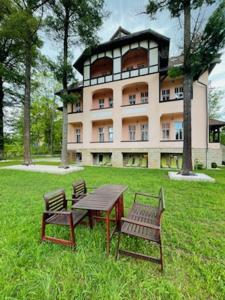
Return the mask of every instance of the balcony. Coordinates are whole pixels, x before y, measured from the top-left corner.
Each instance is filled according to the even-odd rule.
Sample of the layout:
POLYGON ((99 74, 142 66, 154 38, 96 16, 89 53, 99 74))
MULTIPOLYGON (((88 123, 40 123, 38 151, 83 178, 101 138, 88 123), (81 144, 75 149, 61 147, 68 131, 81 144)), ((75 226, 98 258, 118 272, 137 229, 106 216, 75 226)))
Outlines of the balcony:
POLYGON ((160 143, 161 141, 163 147, 163 143, 166 143, 165 147, 167 147, 171 145, 174 146, 174 142, 179 143, 183 142, 183 114, 179 113, 175 113, 173 114, 163 114, 160 119, 161 128, 160 137, 160 143))
POLYGON ((106 57, 102 58, 100 58, 94 61, 92 65, 91 66, 91 79, 96 78, 111 75, 112 75, 113 71, 113 62, 112 58, 106 57))
POLYGON ((97 91, 93 93, 92 98, 92 109, 90 110, 99 110, 113 108, 113 90, 111 89, 100 89, 102 90, 97 90, 97 91))
POLYGON ((142 117, 137 117, 123 118, 122 121, 122 138, 121 142, 148 142, 149 137, 148 126, 148 117, 146 116, 140 116, 142 117))
POLYGON ((122 105, 120 106, 130 106, 143 104, 147 104, 148 102, 148 87, 147 83, 138 83, 134 84, 131 84, 124 87, 122 93, 122 105))
POLYGON ((91 143, 113 143, 113 121, 110 119, 107 120, 95 121, 92 122, 92 139, 91 143))
POLYGON ((69 103, 68 106, 68 114, 81 113, 83 112, 83 101, 81 100, 79 101, 78 101, 75 103, 69 103))
POLYGON ((181 79, 171 80, 173 79, 167 79, 161 83, 160 90, 160 102, 168 102, 180 100, 183 100, 183 80, 181 79))
POLYGON ((68 131, 68 144, 82 144, 83 142, 83 126, 82 122, 76 122, 69 124, 68 131))

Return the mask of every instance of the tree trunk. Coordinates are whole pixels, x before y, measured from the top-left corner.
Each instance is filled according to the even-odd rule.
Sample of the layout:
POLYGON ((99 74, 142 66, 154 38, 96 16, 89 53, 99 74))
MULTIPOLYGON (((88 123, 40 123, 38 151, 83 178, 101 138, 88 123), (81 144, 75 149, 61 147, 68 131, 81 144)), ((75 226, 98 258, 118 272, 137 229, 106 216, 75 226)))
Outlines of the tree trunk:
POLYGON ((3 160, 4 158, 4 139, 3 122, 3 101, 4 97, 3 84, 3 80, 1 76, 0 79, 0 160, 3 160))
POLYGON ((184 7, 184 86, 183 115, 183 131, 184 135, 183 148, 183 162, 182 175, 189 175, 192 170, 192 139, 191 108, 193 81, 192 75, 190 71, 190 57, 191 35, 191 9, 190 0, 187 0, 184 7))
POLYGON ((31 45, 27 45, 25 60, 25 89, 24 110, 24 164, 26 165, 30 165, 31 163, 30 141, 30 108, 31 88, 31 45))
MULTIPOLYGON (((68 122, 67 105, 67 101, 64 100, 66 99, 62 99, 63 101, 63 121, 62 138, 62 142, 61 163, 61 167, 66 168, 68 168, 68 155, 67 151, 68 129, 68 122)), ((69 12, 66 8, 66 13, 64 21, 64 55, 63 62, 64 66, 63 71, 63 94, 66 96, 68 93, 67 86, 68 84, 67 79, 68 81, 67 74, 68 54, 68 38, 69 18, 69 12)))

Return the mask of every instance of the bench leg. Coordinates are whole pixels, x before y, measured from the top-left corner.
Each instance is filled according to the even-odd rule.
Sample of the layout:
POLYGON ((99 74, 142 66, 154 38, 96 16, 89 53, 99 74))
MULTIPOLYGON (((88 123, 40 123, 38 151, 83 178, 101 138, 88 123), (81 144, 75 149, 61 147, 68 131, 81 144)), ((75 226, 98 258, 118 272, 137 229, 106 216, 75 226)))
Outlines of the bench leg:
POLYGON ((41 236, 41 241, 43 241, 45 237, 45 233, 46 227, 45 218, 43 214, 42 221, 41 236))
POLYGON ((162 247, 162 243, 161 240, 159 245, 160 247, 160 258, 161 270, 163 273, 163 252, 162 247))
POLYGON ((118 259, 119 249, 120 241, 121 237, 121 233, 119 231, 118 236, 116 251, 115 259, 117 260, 118 259))

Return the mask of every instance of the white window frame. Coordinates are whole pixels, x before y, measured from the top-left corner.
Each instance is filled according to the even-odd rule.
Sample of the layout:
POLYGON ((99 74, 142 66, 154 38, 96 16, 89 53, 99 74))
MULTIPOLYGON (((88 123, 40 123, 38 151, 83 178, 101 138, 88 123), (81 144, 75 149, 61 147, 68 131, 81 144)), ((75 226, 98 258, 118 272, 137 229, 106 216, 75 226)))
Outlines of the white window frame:
POLYGON ((163 122, 162 125, 162 139, 165 140, 169 140, 170 138, 170 123, 168 122, 163 122))
POLYGON ((142 104, 147 103, 148 103, 148 91, 144 91, 146 92, 141 92, 141 103, 144 103, 142 104))
POLYGON ((110 97, 109 100, 109 107, 112 108, 113 108, 113 98, 110 97))
POLYGON ((148 124, 142 124, 140 125, 141 133, 141 140, 144 141, 148 141, 148 124))
POLYGON ((81 112, 81 102, 79 101, 75 103, 75 112, 78 112, 76 113, 81 112))
POLYGON ((136 130, 136 126, 134 125, 129 125, 129 140, 131 141, 135 141, 136 139, 135 138, 136 130))
POLYGON ((161 99, 162 101, 166 101, 170 100, 170 89, 162 89, 161 94, 161 99))
POLYGON ((104 142, 104 127, 99 127, 98 130, 99 142, 104 142))
POLYGON ((176 121, 174 122, 175 130, 175 140, 183 140, 183 122, 181 121, 176 121), (178 126, 181 128, 177 128, 177 124, 181 125, 182 126, 178 126))
POLYGON ((136 103, 136 94, 131 94, 133 95, 129 95, 129 105, 135 105, 136 103))
POLYGON ((99 104, 99 108, 102 109, 104 108, 104 105, 105 99, 100 99, 98 100, 99 104))
POLYGON ((109 142, 113 142, 113 127, 108 127, 108 136, 109 142))
POLYGON ((175 95, 176 99, 183 99, 184 95, 183 90, 183 86, 178 86, 180 87, 175 87, 175 95))
POLYGON ((81 143, 81 129, 80 128, 76 128, 75 131, 75 135, 76 143, 81 143))

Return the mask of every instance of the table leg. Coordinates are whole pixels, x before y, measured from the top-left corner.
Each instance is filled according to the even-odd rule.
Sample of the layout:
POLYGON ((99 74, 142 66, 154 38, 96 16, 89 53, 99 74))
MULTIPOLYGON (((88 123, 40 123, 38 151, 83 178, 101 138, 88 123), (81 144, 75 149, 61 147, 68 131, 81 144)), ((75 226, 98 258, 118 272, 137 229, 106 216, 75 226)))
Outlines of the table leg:
POLYGON ((88 210, 88 216, 90 229, 93 229, 93 212, 90 210, 88 210))
POLYGON ((123 194, 120 196, 120 217, 124 217, 124 207, 123 194))
POLYGON ((109 255, 110 251, 110 213, 111 212, 107 211, 106 216, 105 223, 106 221, 106 252, 107 256, 109 255))

